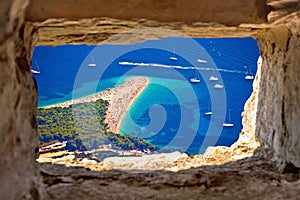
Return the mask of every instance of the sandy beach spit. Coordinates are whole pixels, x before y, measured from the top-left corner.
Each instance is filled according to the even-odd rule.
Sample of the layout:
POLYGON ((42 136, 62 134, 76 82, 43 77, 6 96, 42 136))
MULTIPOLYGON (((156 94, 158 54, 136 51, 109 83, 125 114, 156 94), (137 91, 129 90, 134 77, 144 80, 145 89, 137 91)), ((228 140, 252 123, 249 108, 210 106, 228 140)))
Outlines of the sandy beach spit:
POLYGON ((119 133, 120 126, 125 115, 128 110, 137 97, 142 93, 149 83, 148 79, 144 77, 133 77, 126 80, 125 83, 98 93, 81 98, 72 100, 57 104, 48 106, 42 108, 59 107, 68 107, 74 104, 87 102, 96 101, 99 99, 107 100, 109 103, 106 114, 106 122, 108 125, 110 130, 114 133, 119 133))
POLYGON ((123 84, 110 90, 110 95, 105 97, 103 99, 108 101, 109 103, 108 109, 106 115, 106 122, 108 123, 110 130, 114 133, 119 133, 120 126, 125 115, 128 110, 137 97, 142 93, 149 83, 149 79, 142 77, 135 77, 129 79, 123 84))

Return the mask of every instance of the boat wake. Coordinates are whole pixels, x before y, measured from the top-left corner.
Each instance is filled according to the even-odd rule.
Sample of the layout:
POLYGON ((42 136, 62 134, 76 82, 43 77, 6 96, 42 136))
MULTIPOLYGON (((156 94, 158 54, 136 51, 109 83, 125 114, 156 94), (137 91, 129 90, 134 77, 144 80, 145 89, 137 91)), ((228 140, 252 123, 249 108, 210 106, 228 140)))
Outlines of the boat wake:
POLYGON ((198 67, 188 66, 172 65, 168 65, 156 63, 144 63, 130 62, 122 61, 124 62, 119 62, 119 65, 124 66, 132 66, 149 67, 156 67, 165 68, 174 69, 191 70, 195 70, 195 69, 203 71, 217 71, 231 73, 237 73, 244 74, 244 72, 242 71, 230 69, 215 68, 205 67, 198 67))

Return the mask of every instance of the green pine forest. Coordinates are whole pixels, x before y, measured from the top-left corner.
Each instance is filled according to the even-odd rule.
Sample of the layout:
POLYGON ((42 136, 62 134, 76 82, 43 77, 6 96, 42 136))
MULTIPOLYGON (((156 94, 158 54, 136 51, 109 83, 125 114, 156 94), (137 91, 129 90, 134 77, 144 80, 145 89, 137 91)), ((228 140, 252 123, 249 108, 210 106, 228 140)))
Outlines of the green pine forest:
POLYGON ((60 108, 62 107, 43 108, 39 108, 38 111, 39 138, 41 143, 49 142, 54 140, 63 141, 67 141, 67 149, 70 151, 80 150, 80 151, 96 149, 102 144, 111 144, 115 148, 120 148, 126 150, 147 150, 154 151, 158 149, 156 146, 146 141, 136 137, 112 133, 108 130, 108 126, 105 122, 106 112, 109 102, 104 100, 100 99, 93 102, 88 102, 75 104, 68 107, 60 108))

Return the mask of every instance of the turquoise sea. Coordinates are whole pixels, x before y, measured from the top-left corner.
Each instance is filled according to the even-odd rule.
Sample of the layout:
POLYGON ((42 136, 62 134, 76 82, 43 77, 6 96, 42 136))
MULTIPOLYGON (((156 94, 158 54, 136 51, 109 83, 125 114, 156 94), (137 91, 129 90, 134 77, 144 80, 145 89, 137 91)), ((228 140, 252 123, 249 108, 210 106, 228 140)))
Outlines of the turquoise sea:
POLYGON ((256 41, 251 38, 214 38, 201 39, 181 38, 177 37, 128 45, 103 45, 97 46, 75 45, 68 45, 53 47, 39 46, 35 48, 33 56, 33 68, 39 65, 40 74, 34 74, 38 84, 39 100, 39 107, 45 106, 89 95, 123 83, 128 77, 137 76, 144 76, 150 79, 150 84, 134 102, 124 119, 120 130, 122 134, 133 135, 147 140, 152 143, 157 145, 162 149, 175 149, 192 154, 203 153, 207 146, 224 145, 229 146, 236 141, 242 128, 241 117, 245 102, 251 94, 253 80, 244 80, 245 74, 250 72, 255 76, 256 68, 256 63, 259 56, 259 51, 256 41), (190 79, 199 75, 200 83, 191 83, 190 79), (218 77, 219 81, 209 81, 211 75, 218 77), (235 124, 233 127, 224 127, 223 122, 235 124), (87 67, 90 62, 95 62, 97 67, 87 67), (213 87, 218 83, 224 87, 217 89, 213 87), (207 111, 212 111, 212 115, 206 115, 207 111), (172 61, 170 57, 176 57, 172 61))

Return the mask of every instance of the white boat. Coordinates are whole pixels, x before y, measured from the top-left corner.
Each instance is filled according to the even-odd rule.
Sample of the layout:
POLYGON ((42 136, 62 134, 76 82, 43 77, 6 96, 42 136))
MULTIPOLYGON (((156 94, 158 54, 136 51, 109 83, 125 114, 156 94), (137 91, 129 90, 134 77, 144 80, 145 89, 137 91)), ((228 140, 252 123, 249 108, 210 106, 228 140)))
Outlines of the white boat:
POLYGON ((88 64, 88 67, 96 67, 96 63, 93 56, 92 58, 92 62, 88 64))
POLYGON ((252 75, 247 75, 243 78, 246 80, 253 80, 254 78, 254 76, 252 75))
POLYGON ((190 81, 192 83, 200 83, 200 79, 199 74, 197 70, 195 70, 195 77, 191 78, 190 81))
POLYGON ((175 52, 175 50, 174 48, 173 54, 169 59, 173 61, 177 61, 177 58, 174 52, 175 52))
POLYGON ((218 81, 219 79, 213 70, 212 74, 209 79, 211 81, 218 81))
POLYGON ((216 89, 222 89, 223 87, 223 85, 219 84, 215 84, 214 87, 216 89))
POLYGON ((207 63, 207 61, 206 60, 198 59, 197 58, 197 62, 200 63, 207 63))
POLYGON ((223 125, 223 127, 233 127, 234 125, 235 124, 231 123, 231 111, 229 108, 229 112, 228 116, 229 114, 228 121, 229 122, 224 122, 223 125))
POLYGON ((203 114, 207 115, 212 115, 212 112, 209 105, 208 104, 207 110, 208 111, 203 114))
POLYGON ((229 123, 225 123, 224 121, 223 126, 224 127, 233 127, 234 125, 235 124, 229 123))
POLYGON ((213 75, 211 76, 210 76, 209 80, 212 81, 218 81, 219 79, 219 78, 213 75))
POLYGON ((208 111, 208 112, 203 113, 206 115, 212 115, 212 111, 208 111))
POLYGON ((40 71, 32 69, 31 68, 31 72, 34 74, 40 74, 40 71))
POLYGON ((35 65, 36 66, 31 68, 31 72, 34 74, 40 74, 39 66, 38 65, 36 61, 35 65))
POLYGON ((246 70, 246 76, 243 78, 246 80, 253 80, 254 78, 254 77, 249 67, 248 69, 247 66, 245 66, 246 70))
POLYGON ((191 78, 190 81, 192 83, 200 83, 200 79, 195 78, 191 78))
POLYGON ((88 66, 91 67, 96 67, 96 63, 89 63, 88 66))

